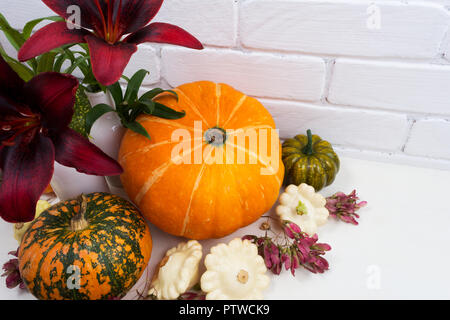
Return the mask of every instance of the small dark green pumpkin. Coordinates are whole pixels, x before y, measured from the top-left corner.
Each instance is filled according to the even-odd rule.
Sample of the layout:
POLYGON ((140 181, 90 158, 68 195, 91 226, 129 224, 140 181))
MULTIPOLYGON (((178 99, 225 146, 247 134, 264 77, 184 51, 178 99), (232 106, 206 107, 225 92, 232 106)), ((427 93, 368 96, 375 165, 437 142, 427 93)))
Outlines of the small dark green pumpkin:
POLYGON ((283 144, 282 149, 282 157, 286 170, 286 182, 298 185, 305 183, 314 187, 317 192, 326 186, 330 185, 335 179, 340 167, 340 161, 337 155, 334 151, 331 144, 316 135, 312 135, 311 130, 307 130, 307 135, 298 135, 294 138, 286 140, 283 144))

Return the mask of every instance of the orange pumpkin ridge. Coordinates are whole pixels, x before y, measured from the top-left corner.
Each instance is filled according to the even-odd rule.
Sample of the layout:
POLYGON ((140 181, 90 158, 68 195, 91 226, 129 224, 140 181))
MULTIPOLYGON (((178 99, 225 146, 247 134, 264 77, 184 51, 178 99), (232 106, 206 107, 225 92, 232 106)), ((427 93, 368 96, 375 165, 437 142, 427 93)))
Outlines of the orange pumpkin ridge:
POLYGON ((202 81, 183 85, 175 89, 179 98, 178 102, 171 94, 163 94, 157 97, 156 101, 176 110, 186 112, 186 117, 176 120, 167 120, 145 115, 139 117, 138 121, 150 134, 151 140, 128 130, 123 138, 119 154, 119 161, 124 169, 121 179, 128 194, 148 220, 164 231, 174 235, 194 239, 219 238, 228 235, 240 228, 252 223, 271 208, 277 199, 284 175, 284 166, 281 160, 281 147, 273 118, 259 101, 240 92, 225 84, 218 84, 207 81, 202 81), (242 138, 238 129, 247 130, 250 136, 242 138), (271 153, 275 154, 276 163, 269 162, 271 153), (261 148, 260 143, 268 144, 266 153, 261 148), (270 141, 272 130, 274 145, 270 141), (252 141, 257 148, 251 149, 252 141), (254 134, 249 131, 254 128, 254 134))

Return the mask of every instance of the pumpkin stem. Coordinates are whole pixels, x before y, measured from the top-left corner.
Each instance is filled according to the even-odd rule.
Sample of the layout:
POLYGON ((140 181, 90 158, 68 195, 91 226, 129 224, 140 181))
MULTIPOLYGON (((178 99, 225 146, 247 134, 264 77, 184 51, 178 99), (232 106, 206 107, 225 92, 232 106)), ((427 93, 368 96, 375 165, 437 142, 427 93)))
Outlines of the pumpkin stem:
POLYGON ((85 215, 87 208, 87 199, 86 197, 83 193, 79 198, 80 206, 80 210, 77 215, 74 216, 71 220, 71 225, 70 227, 71 231, 78 232, 76 231, 81 231, 87 228, 89 225, 86 219, 85 220, 85 215))
POLYGON ((308 129, 307 132, 307 136, 308 142, 304 149, 302 150, 304 154, 308 155, 309 156, 313 154, 313 150, 312 145, 313 145, 312 140, 312 133, 310 129, 308 129))
POLYGON ((204 137, 206 142, 207 143, 214 146, 220 146, 224 145, 227 139, 227 134, 225 130, 221 128, 217 127, 214 127, 207 130, 204 137))

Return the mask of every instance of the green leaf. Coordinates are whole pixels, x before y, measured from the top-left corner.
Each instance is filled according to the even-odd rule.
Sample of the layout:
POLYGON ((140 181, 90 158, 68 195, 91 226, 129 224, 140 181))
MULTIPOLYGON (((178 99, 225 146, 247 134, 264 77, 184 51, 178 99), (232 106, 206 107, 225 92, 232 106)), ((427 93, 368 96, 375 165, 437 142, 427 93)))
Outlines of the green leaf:
POLYGON ((164 90, 160 88, 156 88, 147 92, 141 96, 139 100, 141 101, 146 99, 150 99, 151 100, 155 98, 158 95, 162 93, 170 93, 174 95, 177 101, 178 101, 179 98, 177 93, 175 91, 171 90, 164 90))
POLYGON ((130 78, 124 75, 122 75, 121 78, 122 78, 128 82, 130 81, 130 78))
POLYGON ((116 105, 117 106, 119 106, 123 101, 123 92, 119 82, 114 83, 114 84, 107 87, 111 94, 113 98, 116 105))
POLYGON ((111 112, 115 112, 114 108, 106 104, 99 104, 95 106, 86 114, 86 124, 85 122, 86 130, 87 134, 89 134, 95 122, 102 116, 107 113, 111 112))
POLYGON ((122 124, 127 128, 138 134, 142 135, 150 140, 151 138, 147 131, 146 130, 140 123, 136 122, 126 122, 122 124))
POLYGON ((154 116, 166 119, 174 120, 179 119, 185 117, 186 113, 185 111, 179 112, 172 109, 160 103, 155 102, 155 109, 153 113, 154 116))
POLYGON ((47 20, 55 22, 59 21, 63 21, 65 20, 61 17, 57 16, 49 16, 51 17, 46 17, 37 19, 30 21, 24 26, 22 34, 23 38, 26 40, 30 37, 32 33, 34 28, 41 22, 47 20))
POLYGON ((154 112, 156 107, 155 104, 155 102, 151 100, 142 100, 144 101, 140 101, 139 105, 141 105, 142 109, 143 112, 149 115, 153 115, 154 112))
MULTIPOLYGON (((21 47, 22 47, 26 40, 20 32, 12 27, 10 25, 5 17, 0 13, 0 30, 2 30, 10 43, 17 51, 19 51, 21 47)), ((35 59, 34 58, 27 61, 27 63, 33 70, 36 73, 37 64, 35 59)))
POLYGON ((53 71, 53 67, 55 59, 55 58, 57 54, 56 52, 48 52, 38 57, 37 61, 38 63, 36 73, 39 74, 45 72, 53 71))
POLYGON ((34 72, 24 65, 19 62, 14 61, 10 60, 11 61, 7 61, 7 62, 14 71, 18 74, 20 78, 26 82, 30 81, 34 76, 34 72))
POLYGON ((89 54, 89 48, 87 44, 88 43, 82 43, 78 44, 85 52, 88 56, 89 54))
POLYGON ((67 54, 65 52, 64 54, 57 55, 59 56, 55 59, 53 70, 53 71, 57 72, 61 72, 62 66, 66 60, 70 60, 67 54))
POLYGON ((134 102, 137 98, 138 92, 146 75, 150 73, 142 68, 141 70, 137 71, 131 78, 128 84, 124 99, 124 101, 128 102, 129 103, 134 102))
POLYGON ((15 29, 10 26, 10 25, 4 16, 0 13, 0 28, 4 33, 6 37, 13 47, 14 47, 18 52, 21 47, 24 44, 25 40, 21 33, 15 29))
POLYGON ((129 115, 127 118, 129 122, 134 122, 138 116, 144 112, 145 105, 140 103, 133 104, 135 105, 130 106, 129 111, 125 111, 129 113, 129 115))
POLYGON ((64 73, 68 74, 72 74, 78 66, 79 68, 80 66, 80 71, 83 65, 89 57, 82 56, 77 58, 76 58, 74 62, 72 63, 70 67, 67 68, 64 72, 64 73))
POLYGON ((19 76, 21 78, 26 82, 30 81, 34 76, 34 71, 29 68, 23 64, 16 60, 8 56, 4 50, 0 46, 0 54, 4 59, 10 66, 19 76))

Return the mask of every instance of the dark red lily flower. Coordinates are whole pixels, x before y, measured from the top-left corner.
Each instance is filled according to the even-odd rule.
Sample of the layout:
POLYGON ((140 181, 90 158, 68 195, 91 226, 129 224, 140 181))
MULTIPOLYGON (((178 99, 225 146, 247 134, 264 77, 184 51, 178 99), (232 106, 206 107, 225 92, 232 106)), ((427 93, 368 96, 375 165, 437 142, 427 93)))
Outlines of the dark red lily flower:
POLYGON ((23 46, 19 52, 19 61, 25 61, 56 48, 66 44, 87 43, 89 47, 94 76, 103 85, 108 86, 119 80, 132 55, 137 51, 137 45, 146 42, 164 43, 182 46, 194 49, 203 49, 202 44, 193 36, 186 31, 174 25, 163 23, 154 23, 147 25, 157 14, 164 0, 42 0, 45 4, 59 15, 65 19, 69 19, 71 14, 66 12, 68 7, 74 5, 79 6, 81 13, 80 28, 69 29, 66 22, 54 22, 36 32, 23 46))
POLYGON ((16 74, 0 56, 0 168, 3 173, 3 180, 0 186, 0 216, 9 223, 31 222, 35 216, 36 203, 48 185, 53 175, 53 168, 55 160, 63 165, 76 168, 79 172, 95 175, 109 176, 121 174, 123 170, 120 165, 83 137, 68 127, 73 115, 73 107, 75 100, 75 94, 78 87, 78 80, 72 76, 52 72, 40 74, 26 83, 16 74))

